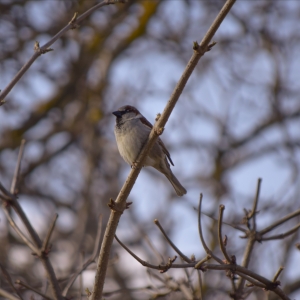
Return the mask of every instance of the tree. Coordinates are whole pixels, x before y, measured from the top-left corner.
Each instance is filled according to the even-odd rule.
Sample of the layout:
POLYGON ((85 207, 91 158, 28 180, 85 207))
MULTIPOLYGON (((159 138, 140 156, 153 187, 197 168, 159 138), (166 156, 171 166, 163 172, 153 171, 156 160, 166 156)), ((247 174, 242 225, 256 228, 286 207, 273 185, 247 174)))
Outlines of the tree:
MULTIPOLYGON (((157 266, 164 260, 164 264, 181 263, 172 259, 175 252, 153 228, 151 220, 158 219, 166 234, 189 260, 194 252, 197 261, 207 257, 198 240, 196 208, 200 192, 204 194, 203 211, 211 217, 202 216, 202 230, 209 249, 219 258, 223 256, 219 246, 217 224, 219 204, 227 206, 224 216, 226 222, 250 235, 255 219, 260 232, 287 215, 295 216, 269 237, 277 237, 275 242, 255 243, 252 249, 249 270, 271 281, 281 265, 287 267, 280 275, 281 286, 267 287, 281 289, 292 299, 299 289, 299 274, 290 266, 299 254, 296 247, 298 226, 299 138, 298 132, 299 112, 296 51, 299 44, 299 34, 295 25, 300 7, 297 2, 237 2, 213 39, 218 42, 210 53, 204 56, 192 76, 165 130, 163 138, 171 153, 181 180, 187 186, 188 194, 184 200, 178 200, 164 179, 151 170, 143 169, 129 199, 134 204, 122 216, 117 233, 122 243, 145 260, 157 266), (263 177, 262 191, 259 198, 254 196, 256 177, 263 177), (257 217, 252 202, 253 197, 259 200, 257 217), (287 233, 287 238, 278 241, 279 233, 287 233), (243 218, 245 226, 238 224, 243 218)), ((127 3, 106 6, 96 10, 77 27, 66 33, 51 46, 54 50, 39 57, 6 98, 6 102, 0 109, 1 134, 0 151, 1 182, 7 188, 17 160, 18 150, 22 138, 27 140, 17 187, 18 201, 42 240, 46 237, 56 212, 60 215, 51 236, 52 249, 49 254, 61 290, 65 288, 70 277, 79 268, 80 257, 84 262, 97 248, 96 237, 100 212, 103 224, 107 223, 109 212, 106 204, 110 198, 115 199, 128 171, 118 154, 112 133, 113 121, 110 112, 127 103, 137 105, 150 121, 163 108, 192 52, 192 41, 198 40, 204 34, 223 5, 222 1, 207 2, 195 1, 131 1, 127 3)), ((80 13, 69 26, 76 27, 76 20, 92 6, 89 2, 72 1, 60 2, 52 1, 36 2, 25 1, 1 4, 1 75, 4 87, 30 56, 35 40, 42 46, 72 19, 76 10, 80 13)), ((149 270, 149 278, 114 242, 104 292, 105 297, 136 299, 148 298, 148 293, 155 297, 199 298, 199 284, 195 280, 197 271, 169 269, 163 276, 149 270), (151 288, 146 288, 151 277, 151 288)), ((21 224, 6 206, 7 216, 1 216, 1 262, 3 279, 8 273, 12 280, 18 279, 45 293, 49 290, 40 264, 6 222, 11 217, 21 224)), ((228 279, 224 271, 208 271, 203 273, 202 292, 204 299, 222 299, 232 290, 230 284, 239 273, 226 272, 232 280, 228 279)), ((227 237, 226 253, 240 266, 243 262, 245 242, 239 239, 235 230, 223 224, 223 232, 227 237)), ((253 287, 239 291, 260 299, 279 295, 253 287)), ((95 265, 89 265, 90 271, 83 272, 84 288, 92 289, 95 265)), ((77 280, 68 293, 68 297, 78 295, 79 286, 77 280)), ((18 291, 24 299, 33 293, 17 284, 18 291)), ((1 283, 1 289, 14 294, 6 278, 1 283)), ((241 293, 232 292, 232 297, 241 297, 241 293)), ((2 193, 2 198, 11 197, 2 193)))

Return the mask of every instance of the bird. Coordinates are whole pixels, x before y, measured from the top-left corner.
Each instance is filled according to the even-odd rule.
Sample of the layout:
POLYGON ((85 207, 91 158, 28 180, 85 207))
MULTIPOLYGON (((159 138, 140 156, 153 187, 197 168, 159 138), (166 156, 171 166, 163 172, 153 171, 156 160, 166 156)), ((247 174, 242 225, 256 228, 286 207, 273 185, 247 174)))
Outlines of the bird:
MULTIPOLYGON (((121 106, 117 111, 111 113, 116 116, 116 122, 114 130, 117 146, 120 154, 125 161, 132 167, 134 167, 138 156, 146 142, 150 132, 153 127, 151 123, 138 111, 138 109, 130 105, 121 106)), ((187 193, 186 189, 180 183, 171 170, 169 162, 174 166, 174 165, 169 152, 160 138, 158 138, 149 153, 144 163, 144 166, 151 166, 166 176, 172 185, 177 195, 182 196, 187 193)))

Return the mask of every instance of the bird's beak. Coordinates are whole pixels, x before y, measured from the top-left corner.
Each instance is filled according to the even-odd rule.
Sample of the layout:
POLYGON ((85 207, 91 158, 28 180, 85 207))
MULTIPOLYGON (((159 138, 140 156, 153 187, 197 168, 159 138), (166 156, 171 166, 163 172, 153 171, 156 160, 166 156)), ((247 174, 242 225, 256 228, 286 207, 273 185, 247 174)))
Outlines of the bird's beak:
POLYGON ((111 113, 114 114, 117 118, 121 118, 124 113, 123 111, 115 111, 111 113))

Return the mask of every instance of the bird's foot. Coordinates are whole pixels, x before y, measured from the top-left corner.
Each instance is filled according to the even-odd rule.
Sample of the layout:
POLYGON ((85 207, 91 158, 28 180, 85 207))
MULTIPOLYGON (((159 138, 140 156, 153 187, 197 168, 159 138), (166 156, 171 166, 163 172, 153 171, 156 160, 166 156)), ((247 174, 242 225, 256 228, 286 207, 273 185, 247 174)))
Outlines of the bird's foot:
POLYGON ((137 166, 138 163, 137 162, 133 162, 131 166, 132 169, 139 169, 137 166))

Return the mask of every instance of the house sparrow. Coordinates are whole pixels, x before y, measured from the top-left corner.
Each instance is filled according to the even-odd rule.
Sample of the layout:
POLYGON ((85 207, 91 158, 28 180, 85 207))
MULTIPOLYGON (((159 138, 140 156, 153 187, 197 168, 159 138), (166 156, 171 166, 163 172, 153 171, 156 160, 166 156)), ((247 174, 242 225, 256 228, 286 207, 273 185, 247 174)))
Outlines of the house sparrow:
MULTIPOLYGON (((153 126, 134 106, 126 105, 113 112, 116 117, 116 123, 114 131, 119 152, 125 161, 132 166, 133 166, 146 141, 153 126)), ((169 153, 161 139, 158 138, 149 153, 144 164, 146 166, 152 166, 160 172, 164 174, 173 186, 178 196, 182 196, 187 193, 186 189, 181 184, 171 171, 169 162, 174 166, 169 153)))

